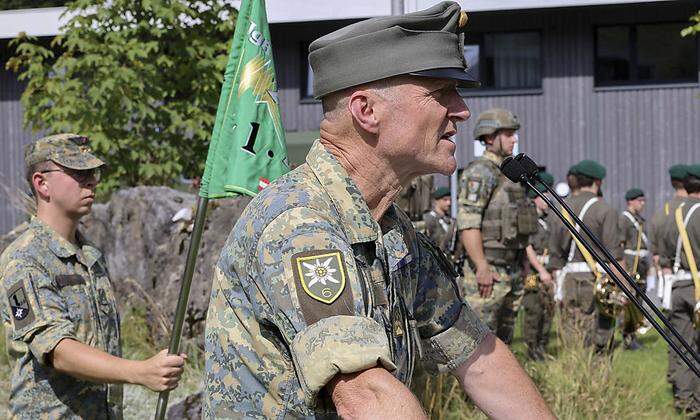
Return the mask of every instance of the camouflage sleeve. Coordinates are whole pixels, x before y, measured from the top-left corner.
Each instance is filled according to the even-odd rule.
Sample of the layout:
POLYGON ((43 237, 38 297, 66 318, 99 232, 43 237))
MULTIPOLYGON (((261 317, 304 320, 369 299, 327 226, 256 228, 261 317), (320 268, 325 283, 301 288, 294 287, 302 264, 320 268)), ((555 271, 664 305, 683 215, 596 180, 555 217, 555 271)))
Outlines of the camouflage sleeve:
POLYGON ((337 374, 357 372, 380 365, 389 370, 394 370, 387 336, 384 327, 365 315, 362 286, 350 244, 338 223, 328 219, 327 215, 311 209, 301 207, 287 210, 266 227, 258 243, 256 265, 259 276, 254 280, 274 314, 273 321, 282 333, 290 349, 297 376, 304 392, 307 405, 314 408, 319 391, 337 374))
POLYGON ((550 251, 550 258, 546 268, 549 270, 555 270, 562 269, 566 263, 568 256, 565 252, 569 252, 563 248, 569 244, 569 238, 570 236, 563 223, 558 218, 550 217, 550 221, 549 225, 552 233, 549 236, 548 246, 550 251))
POLYGON ((419 271, 419 279, 414 308, 417 325, 423 351, 423 360, 430 371, 437 372, 452 371, 468 359, 482 342, 488 330, 469 305, 460 298, 457 285, 455 281, 457 275, 444 254, 433 246, 425 236, 418 234, 420 246, 419 271))
POLYGON ((75 338, 75 328, 70 319, 68 306, 48 276, 40 269, 20 260, 13 260, 4 270, 2 288, 4 317, 11 321, 5 325, 12 327, 9 335, 12 339, 26 343, 29 349, 40 364, 46 364, 46 357, 63 338, 75 338))
POLYGON ((457 230, 472 229, 481 229, 481 222, 483 213, 496 186, 497 181, 489 171, 480 165, 472 165, 464 170, 460 178, 458 203, 457 230))

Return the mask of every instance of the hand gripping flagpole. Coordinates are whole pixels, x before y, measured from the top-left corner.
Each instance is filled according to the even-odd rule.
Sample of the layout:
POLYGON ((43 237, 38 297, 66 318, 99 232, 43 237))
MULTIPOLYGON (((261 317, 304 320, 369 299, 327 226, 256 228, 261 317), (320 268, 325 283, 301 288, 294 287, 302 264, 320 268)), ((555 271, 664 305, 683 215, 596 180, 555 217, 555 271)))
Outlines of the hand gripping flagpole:
POLYGON ((544 185, 547 189, 574 219, 595 244, 612 263, 619 272, 652 309, 659 318, 678 340, 687 352, 692 355, 694 359, 700 363, 700 357, 646 295, 620 265, 600 241, 559 196, 544 182, 539 177, 539 170, 535 162, 522 153, 515 157, 509 157, 504 160, 500 169, 510 180, 516 183, 520 182, 526 184, 544 200, 552 211, 558 216, 572 235, 587 249, 608 275, 625 294, 630 301, 637 307, 670 346, 696 375, 700 378, 700 370, 668 335, 639 300, 622 282, 598 253, 590 244, 563 215, 559 209, 534 185, 531 179, 535 179, 544 185))
MULTIPOLYGON (((178 354, 180 345, 182 331, 187 308, 190 289, 204 225, 207 210, 208 198, 199 196, 197 202, 197 206, 194 225, 190 242, 178 300, 175 315, 168 351, 169 354, 178 354)), ((159 396, 155 416, 155 420, 161 420, 165 418, 169 395, 169 390, 159 392, 159 396)))

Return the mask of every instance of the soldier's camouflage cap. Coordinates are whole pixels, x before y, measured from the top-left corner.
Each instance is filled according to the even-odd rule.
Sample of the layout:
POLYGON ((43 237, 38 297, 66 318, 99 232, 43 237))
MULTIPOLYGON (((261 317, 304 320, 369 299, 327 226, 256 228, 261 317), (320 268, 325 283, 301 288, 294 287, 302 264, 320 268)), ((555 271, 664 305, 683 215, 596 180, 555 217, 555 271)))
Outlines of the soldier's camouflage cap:
POLYGON ((689 165, 686 166, 687 170, 687 174, 688 176, 692 176, 698 178, 700 178, 700 162, 699 164, 695 164, 689 165))
MULTIPOLYGON (((554 179, 553 175, 545 171, 539 173, 540 178, 549 186, 552 187, 554 184, 554 179)), ((539 181, 535 186, 537 190, 543 193, 547 191, 544 185, 539 181)), ((532 189, 528 188, 528 196, 533 199, 539 195, 532 189)))
POLYGON ((480 84, 466 73, 467 65, 464 55, 464 31, 468 18, 456 2, 443 2, 423 11, 401 15, 368 19, 345 27, 317 39, 309 45, 309 61, 314 74, 313 89, 315 99, 347 88, 382 79, 405 74, 457 80, 459 87, 476 87, 480 84))
POLYGON ((433 199, 439 199, 448 196, 450 196, 451 192, 449 188, 445 187, 439 187, 441 188, 437 188, 432 194, 433 199))
POLYGON ((625 196, 625 200, 627 201, 634 200, 638 198, 643 197, 645 196, 644 191, 639 188, 631 188, 626 192, 625 196))
POLYGON ((587 176, 594 179, 603 180, 606 175, 606 170, 604 166, 597 162, 593 160, 583 160, 578 163, 570 168, 569 173, 576 175, 582 175, 587 176))
POLYGON ((677 164, 670 167, 668 171, 671 179, 674 180, 681 181, 688 176, 688 165, 682 164, 677 164))
POLYGON ((89 139, 84 136, 68 133, 62 133, 41 138, 32 143, 28 144, 25 148, 25 165, 28 167, 37 163, 48 161, 52 161, 60 165, 71 169, 80 170, 93 169, 104 165, 104 162, 92 154, 92 150, 89 146, 89 139))

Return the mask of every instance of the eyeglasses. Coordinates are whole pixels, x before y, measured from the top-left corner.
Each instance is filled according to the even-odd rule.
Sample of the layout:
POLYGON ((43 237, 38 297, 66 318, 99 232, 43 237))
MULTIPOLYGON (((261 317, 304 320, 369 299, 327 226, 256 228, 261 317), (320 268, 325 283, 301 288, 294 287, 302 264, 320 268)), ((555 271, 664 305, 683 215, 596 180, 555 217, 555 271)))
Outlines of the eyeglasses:
POLYGON ((101 172, 100 168, 96 168, 84 170, 75 170, 66 168, 64 169, 53 169, 40 171, 39 173, 62 172, 68 175, 80 184, 83 184, 92 179, 94 179, 95 183, 99 182, 101 177, 101 172))

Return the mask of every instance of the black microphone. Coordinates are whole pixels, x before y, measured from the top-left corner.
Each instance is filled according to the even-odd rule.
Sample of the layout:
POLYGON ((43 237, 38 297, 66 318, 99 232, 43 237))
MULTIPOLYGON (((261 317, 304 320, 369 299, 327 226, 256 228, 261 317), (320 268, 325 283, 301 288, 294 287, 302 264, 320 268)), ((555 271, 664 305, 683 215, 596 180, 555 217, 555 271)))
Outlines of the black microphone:
MULTIPOLYGON (((609 267, 579 232, 565 219, 561 213, 546 197, 529 182, 525 173, 530 172, 539 180, 539 170, 537 164, 525 154, 520 154, 515 158, 510 158, 521 165, 508 164, 510 172, 516 172, 522 169, 521 179, 529 185, 547 204, 562 221, 566 227, 582 244, 592 255, 616 284, 639 309, 654 327, 696 374, 700 377, 697 367, 691 364, 656 322, 638 300, 622 283, 617 277, 613 275, 609 267), (534 165, 535 171, 531 171, 534 165)), ((697 362, 700 363, 700 356, 678 332, 675 328, 640 288, 637 284, 612 256, 610 252, 567 204, 550 186, 542 181, 543 185, 581 228, 632 287, 636 291, 668 329, 697 362)), ((506 164, 505 159, 502 166, 506 164)), ((509 175, 504 173, 510 179, 509 175)))
POLYGON ((525 153, 521 153, 515 156, 515 160, 519 162, 523 168, 529 178, 534 178, 540 181, 539 175, 539 168, 537 164, 529 157, 525 153))
POLYGON ((500 167, 501 172, 510 180, 515 183, 519 183, 524 181, 527 177, 526 172, 522 165, 516 160, 511 156, 507 156, 503 161, 500 167))

